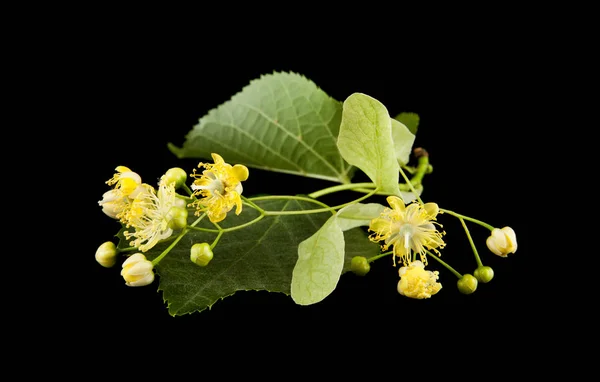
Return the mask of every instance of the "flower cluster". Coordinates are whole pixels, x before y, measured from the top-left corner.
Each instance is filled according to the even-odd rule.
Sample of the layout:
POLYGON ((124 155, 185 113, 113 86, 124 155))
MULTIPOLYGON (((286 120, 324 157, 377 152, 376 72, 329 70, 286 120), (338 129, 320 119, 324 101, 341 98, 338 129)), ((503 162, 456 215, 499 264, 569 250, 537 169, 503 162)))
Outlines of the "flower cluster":
MULTIPOLYGON (((222 157, 213 153, 214 164, 200 163, 199 167, 206 168, 200 175, 195 171, 190 175, 195 178, 190 191, 185 184, 188 174, 181 168, 171 168, 161 177, 157 188, 142 182, 141 176, 124 166, 118 166, 113 177, 106 182, 112 189, 104 193, 102 199, 98 203, 106 215, 119 221, 124 227, 122 234, 131 247, 126 249, 120 249, 111 242, 107 242, 101 245, 96 252, 96 261, 104 267, 112 267, 117 262, 117 253, 132 249, 139 251, 123 262, 121 274, 129 286, 141 286, 151 284, 154 279, 154 262, 147 260, 144 254, 161 242, 170 239, 176 231, 181 231, 187 228, 188 211, 187 207, 194 207, 196 216, 204 213, 214 223, 222 221, 230 210, 236 207, 236 215, 242 211, 241 195, 243 190, 241 182, 247 179, 249 172, 246 166, 240 165, 232 166, 224 161, 222 157), (179 195, 176 190, 183 187, 191 193, 187 196, 179 195), (188 204, 185 200, 194 200, 188 204)), ((196 252, 192 251, 192 261, 200 265, 206 265, 212 257, 212 250, 203 247, 200 253, 195 246, 196 252)))
MULTIPOLYGON (((413 202, 406 206, 403 200, 395 196, 388 196, 387 201, 391 208, 385 208, 379 217, 371 220, 369 230, 373 232, 370 236, 371 240, 377 242, 383 241, 382 250, 386 251, 391 248, 392 257, 401 259, 404 266, 399 269, 400 280, 398 284, 398 292, 402 295, 412 298, 421 299, 429 298, 439 292, 443 286, 438 281, 440 272, 426 270, 428 253, 435 252, 433 257, 455 273, 459 278, 457 285, 460 292, 466 294, 472 293, 476 290, 478 282, 488 283, 493 277, 493 269, 488 266, 483 266, 473 243, 473 248, 479 267, 474 271, 475 276, 468 274, 461 275, 435 255, 441 256, 439 249, 445 248, 445 243, 442 238, 446 233, 435 228, 441 225, 435 221, 440 209, 436 203, 413 202)), ((516 234, 512 228, 506 227, 500 229, 492 227, 486 243, 491 252, 504 258, 510 253, 516 252, 517 248, 516 234)), ((464 216, 452 213, 461 219, 464 225, 464 216)), ((468 230, 465 224, 465 230, 469 239, 472 240, 468 230)), ((489 226, 481 221, 470 219, 485 226, 489 226)), ((358 267, 353 267, 353 271, 358 274, 358 267)))

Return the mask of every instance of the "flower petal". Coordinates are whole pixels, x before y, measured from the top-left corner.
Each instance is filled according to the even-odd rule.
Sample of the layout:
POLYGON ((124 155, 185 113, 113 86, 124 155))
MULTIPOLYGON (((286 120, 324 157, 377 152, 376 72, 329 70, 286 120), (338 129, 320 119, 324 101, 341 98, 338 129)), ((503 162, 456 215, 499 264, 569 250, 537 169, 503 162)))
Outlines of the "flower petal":
POLYGON ((224 160, 219 154, 215 153, 211 153, 211 155, 213 159, 215 165, 219 165, 224 163, 224 160))
POLYGON ((423 205, 424 210, 426 211, 429 216, 429 219, 433 220, 433 218, 434 220, 439 212, 439 207, 436 203, 432 202, 428 202, 423 205))
POLYGON ((249 176, 249 171, 247 167, 243 165, 242 165, 237 164, 232 167, 231 172, 237 180, 238 182, 247 180, 249 176))
POLYGON ((388 196, 386 199, 389 205, 395 210, 403 213, 405 210, 405 206, 404 201, 400 198, 396 196, 388 196))

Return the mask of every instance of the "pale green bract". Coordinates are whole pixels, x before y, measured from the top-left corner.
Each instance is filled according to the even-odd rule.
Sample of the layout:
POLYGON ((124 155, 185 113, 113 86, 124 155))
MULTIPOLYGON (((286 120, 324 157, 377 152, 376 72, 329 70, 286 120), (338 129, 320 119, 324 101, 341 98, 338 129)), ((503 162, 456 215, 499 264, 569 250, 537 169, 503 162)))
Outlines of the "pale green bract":
POLYGON ((415 139, 415 135, 409 131, 409 129, 403 124, 395 119, 391 119, 392 135, 393 143, 394 143, 396 159, 398 160, 400 164, 404 165, 408 163, 410 155, 415 139))
POLYGON ((169 149, 180 158, 199 158, 210 159, 213 152, 218 153, 230 163, 238 163, 255 168, 329 180, 335 182, 348 183, 355 169, 343 160, 337 147, 337 138, 340 125, 342 106, 340 102, 331 98, 311 81, 298 74, 292 73, 276 73, 262 76, 252 81, 230 100, 207 113, 187 135, 183 147, 179 148, 169 143, 169 149))
POLYGON ((356 203, 340 209, 336 215, 338 220, 339 227, 344 231, 361 226, 369 226, 371 220, 379 216, 383 211, 385 207, 383 205, 376 203, 367 203, 369 204, 356 203))
POLYGON ((295 303, 302 305, 310 305, 321 301, 335 289, 341 275, 344 263, 344 250, 345 244, 343 232, 337 222, 336 216, 332 216, 317 232, 298 246, 298 259, 293 271, 291 286, 291 296, 295 303))
POLYGON ((399 166, 396 156, 396 151, 392 134, 392 121, 385 106, 377 100, 367 95, 360 93, 354 93, 345 100, 343 104, 342 120, 338 137, 338 148, 344 159, 349 163, 361 169, 381 191, 395 195, 400 195, 398 186, 399 176, 399 166))
POLYGON ((298 247, 298 259, 293 271, 291 286, 291 297, 298 305, 308 305, 318 303, 328 296, 336 287, 347 259, 352 259, 345 254, 345 246, 344 232, 362 226, 368 226, 371 220, 379 216, 385 207, 377 203, 363 204, 357 203, 340 209, 336 215, 330 217, 324 225, 312 236, 300 243, 298 247))

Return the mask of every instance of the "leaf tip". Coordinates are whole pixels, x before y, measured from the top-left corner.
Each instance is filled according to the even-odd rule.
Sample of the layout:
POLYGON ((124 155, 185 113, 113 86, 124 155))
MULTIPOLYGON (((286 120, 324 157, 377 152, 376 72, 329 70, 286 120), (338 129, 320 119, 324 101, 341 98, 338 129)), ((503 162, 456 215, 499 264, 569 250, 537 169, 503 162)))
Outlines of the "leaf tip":
POLYGON ((182 159, 184 156, 184 152, 183 148, 180 148, 170 142, 168 142, 167 147, 171 153, 175 155, 178 159, 182 159))

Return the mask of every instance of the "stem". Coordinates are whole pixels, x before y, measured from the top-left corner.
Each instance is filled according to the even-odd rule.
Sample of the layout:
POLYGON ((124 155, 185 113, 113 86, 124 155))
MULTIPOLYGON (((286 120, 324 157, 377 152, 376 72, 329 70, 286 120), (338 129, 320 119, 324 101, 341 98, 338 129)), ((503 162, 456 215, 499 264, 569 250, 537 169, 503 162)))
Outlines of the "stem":
POLYGON ((317 198, 324 195, 340 191, 363 187, 373 187, 376 185, 373 183, 349 183, 351 184, 346 184, 335 186, 329 187, 309 194, 309 197, 313 198, 317 198))
POLYGON ((255 209, 261 213, 261 214, 264 213, 264 210, 256 204, 249 199, 243 196, 241 196, 242 200, 255 209))
POLYGON ((413 174, 417 171, 417 168, 415 167, 404 165, 401 164, 400 166, 410 174, 412 175, 413 174))
MULTIPOLYGON (((314 199, 300 196, 276 195, 272 196, 253 197, 252 200, 275 200, 279 199, 290 200, 297 200, 311 202, 326 208, 334 214, 336 212, 331 207, 324 203, 314 199)), ((268 211, 262 210, 263 213, 266 213, 268 211)))
POLYGON ((482 226, 489 229, 491 232, 495 227, 492 226, 486 223, 476 219, 454 212, 450 210, 442 209, 440 207, 440 212, 442 212, 447 213, 456 217, 460 219, 462 218, 462 219, 473 222, 482 226))
MULTIPOLYGON (((424 204, 422 200, 419 195, 415 189, 413 185, 404 172, 401 167, 399 167, 399 171, 406 183, 410 188, 410 189, 415 195, 417 199, 421 204, 422 205, 424 204)), ((419 174, 418 171, 417 174, 412 178, 416 178, 419 174)), ((420 159, 423 157, 419 158, 420 159)), ((422 174, 421 177, 422 179, 422 174)))
POLYGON ((187 186, 188 185, 184 183, 182 186, 182 187, 190 196, 191 198, 193 194, 193 191, 187 186))
POLYGON ((224 232, 223 230, 220 230, 212 244, 210 246, 211 251, 217 244, 224 232))
MULTIPOLYGON (((406 184, 404 183, 400 183, 399 182, 398 187, 400 191, 410 191, 410 187, 406 184)), ((357 189, 353 189, 351 190, 357 192, 366 193, 371 192, 372 188, 355 188, 357 189)), ((380 195, 396 195, 391 193, 379 191, 375 194, 380 195)))
POLYGON ((152 265, 155 266, 166 256, 183 237, 189 232, 189 228, 194 228, 206 215, 204 214, 201 216, 189 226, 181 232, 179 236, 157 257, 153 260, 152 261, 152 265))
POLYGON ((119 253, 123 252, 127 252, 134 251, 138 249, 137 247, 126 247, 128 248, 123 248, 121 249, 117 248, 117 250, 119 253))
POLYGON ((192 226, 188 226, 187 229, 197 230, 198 231, 214 233, 229 232, 244 228, 259 221, 264 218, 265 214, 260 214, 258 217, 246 223, 236 226, 224 229, 219 227, 219 229, 214 229, 204 228, 192 226))
POLYGON ((176 194, 176 198, 177 197, 181 199, 183 199, 187 201, 193 201, 194 199, 194 198, 187 196, 179 194, 176 194))
POLYGON ((421 184, 423 178, 426 173, 429 166, 429 159, 428 155, 423 155, 418 158, 418 164, 416 169, 416 173, 414 175, 411 179, 410 184, 415 185, 421 184))
POLYGON ((472 248, 478 267, 482 267, 483 265, 481 260, 478 254, 478 252, 473 241, 468 228, 463 218, 459 218, 460 221, 465 231, 472 248))
POLYGON ((266 213, 263 213, 256 218, 246 223, 236 226, 228 228, 223 229, 222 228, 220 232, 229 232, 234 231, 239 229, 244 228, 257 222, 264 218, 266 215, 266 213))
POLYGON ((211 229, 207 228, 197 227, 188 226, 187 229, 191 229, 193 230, 205 232, 218 233, 221 231, 217 229, 211 229))
POLYGON ((310 210, 284 211, 265 211, 266 216, 291 215, 296 215, 313 213, 330 212, 333 210, 337 210, 349 205, 354 204, 366 199, 376 193, 379 190, 376 188, 370 193, 352 201, 344 204, 332 207, 325 208, 319 209, 310 210))
MULTIPOLYGON (((412 191, 423 205, 422 201, 419 197, 414 187, 420 185, 424 176, 426 175, 429 167, 429 160, 428 155, 423 155, 418 158, 418 165, 416 168, 407 166, 400 164, 399 169, 406 183, 399 183, 398 186, 400 191, 412 191), (403 168, 413 176, 410 181, 402 169, 403 168)), ((345 190, 349 190, 366 193, 370 192, 371 188, 375 187, 375 183, 349 183, 336 186, 329 187, 309 194, 310 197, 317 198, 332 193, 345 190)), ((391 195, 390 193, 378 192, 379 195, 391 195)))
POLYGON ((379 255, 373 257, 367 260, 368 263, 370 263, 381 258, 393 253, 393 251, 390 251, 383 253, 379 255))
POLYGON ((434 254, 429 251, 426 251, 428 254, 444 266, 454 274, 457 278, 461 279, 463 276, 453 268, 434 254))

